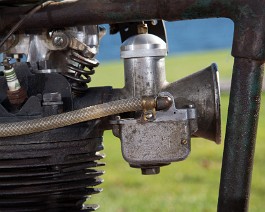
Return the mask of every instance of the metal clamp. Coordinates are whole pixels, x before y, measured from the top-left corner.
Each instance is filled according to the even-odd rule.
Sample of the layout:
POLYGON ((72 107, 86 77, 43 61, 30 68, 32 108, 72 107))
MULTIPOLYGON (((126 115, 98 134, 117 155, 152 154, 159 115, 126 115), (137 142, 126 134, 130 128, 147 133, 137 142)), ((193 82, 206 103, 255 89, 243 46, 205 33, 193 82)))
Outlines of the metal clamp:
POLYGON ((146 121, 151 121, 155 119, 156 117, 156 98, 152 97, 146 97, 148 96, 142 98, 143 117, 143 120, 146 121))

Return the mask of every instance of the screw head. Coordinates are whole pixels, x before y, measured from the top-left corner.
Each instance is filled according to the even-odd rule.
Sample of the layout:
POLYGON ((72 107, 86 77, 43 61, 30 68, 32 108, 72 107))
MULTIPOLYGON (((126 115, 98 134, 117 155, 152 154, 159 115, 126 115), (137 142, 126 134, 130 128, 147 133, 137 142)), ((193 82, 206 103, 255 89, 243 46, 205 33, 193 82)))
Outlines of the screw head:
POLYGON ((148 113, 144 115, 147 117, 145 118, 149 119, 153 118, 153 114, 152 113, 148 113))
POLYGON ((182 145, 187 145, 188 143, 189 142, 185 139, 182 139, 181 142, 182 145))
POLYGON ((115 120, 120 120, 122 118, 119 116, 115 116, 115 120))
POLYGON ((56 46, 60 47, 64 44, 64 40, 63 37, 57 36, 56 35, 53 39, 53 44, 56 46))

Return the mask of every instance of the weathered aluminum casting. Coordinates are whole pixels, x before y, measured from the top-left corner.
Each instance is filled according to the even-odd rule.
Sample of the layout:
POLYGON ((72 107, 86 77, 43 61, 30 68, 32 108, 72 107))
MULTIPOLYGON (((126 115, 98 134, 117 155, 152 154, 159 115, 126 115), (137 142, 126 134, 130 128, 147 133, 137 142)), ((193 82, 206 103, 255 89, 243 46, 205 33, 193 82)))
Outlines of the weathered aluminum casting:
POLYGON ((137 119, 118 119, 111 122, 118 128, 116 135, 121 139, 122 153, 124 158, 132 167, 136 167, 146 169, 162 166, 169 163, 183 160, 190 154, 190 145, 191 135, 198 129, 197 120, 196 108, 188 105, 184 108, 178 109, 175 106, 174 98, 171 94, 164 92, 159 94, 157 98, 168 97, 173 101, 170 107, 156 112, 156 116, 145 120, 141 117, 137 119))
POLYGON ((133 167, 141 168, 143 174, 155 174, 159 173, 159 167, 172 162, 184 160, 189 155, 190 149, 190 142, 191 136, 196 136, 205 138, 220 143, 221 134, 220 119, 220 98, 217 66, 215 64, 203 70, 175 82, 169 84, 166 80, 165 65, 165 57, 167 54, 167 45, 162 39, 155 35, 147 34, 138 34, 128 38, 121 46, 121 56, 124 60, 125 83, 125 87, 119 90, 120 95, 126 97, 130 96, 135 97, 147 96, 151 97, 159 93, 158 98, 161 96, 167 96, 172 99, 173 103, 169 109, 165 111, 155 111, 155 106, 147 105, 140 117, 135 117, 128 119, 118 119, 112 122, 114 125, 114 134, 121 139, 122 153, 125 160, 133 167), (160 94, 162 90, 167 92, 160 94), (155 170, 150 172, 146 170, 155 170))

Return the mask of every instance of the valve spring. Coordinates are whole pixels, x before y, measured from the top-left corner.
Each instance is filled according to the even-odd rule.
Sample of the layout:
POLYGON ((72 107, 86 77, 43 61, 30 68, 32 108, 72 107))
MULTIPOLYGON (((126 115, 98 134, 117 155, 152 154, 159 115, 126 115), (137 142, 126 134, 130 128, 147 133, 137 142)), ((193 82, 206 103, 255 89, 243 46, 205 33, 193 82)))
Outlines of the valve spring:
POLYGON ((104 157, 96 152, 96 151, 101 150, 103 146, 98 146, 95 148, 97 140, 93 142, 92 139, 79 141, 61 142, 58 147, 58 142, 46 144, 38 144, 12 145, 5 147, 0 146, 0 153, 3 153, 3 148, 5 153, 0 155, 0 211, 3 212, 34 212, 32 211, 49 212, 68 211, 75 212, 94 211, 100 206, 96 205, 84 205, 84 203, 90 195, 99 193, 102 189, 93 187, 101 184, 103 180, 98 177, 105 172, 93 169, 96 167, 105 165, 96 161, 104 157), (94 151, 84 152, 84 149, 88 150, 88 148, 94 151), (34 150, 34 146, 39 148, 34 150), (88 141, 90 146, 87 145, 88 141))
POLYGON ((98 66, 99 65, 99 61, 94 58, 85 57, 81 55, 81 54, 74 50, 71 50, 69 57, 68 55, 68 59, 69 63, 67 65, 68 72, 62 74, 67 78, 68 78, 71 84, 72 90, 76 95, 80 95, 84 93, 88 90, 87 83, 88 83, 92 80, 91 79, 90 75, 93 75, 95 72, 94 68, 98 66))

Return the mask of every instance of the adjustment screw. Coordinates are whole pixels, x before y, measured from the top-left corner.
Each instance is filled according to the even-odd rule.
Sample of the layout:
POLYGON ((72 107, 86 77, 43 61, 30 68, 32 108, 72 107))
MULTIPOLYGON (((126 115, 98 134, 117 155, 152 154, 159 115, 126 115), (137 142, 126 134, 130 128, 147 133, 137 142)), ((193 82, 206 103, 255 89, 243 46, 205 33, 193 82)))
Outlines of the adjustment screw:
POLYGON ((150 119, 153 118, 153 114, 150 112, 149 112, 145 114, 146 119, 150 119))
POLYGON ((69 46, 69 42, 70 42, 69 38, 65 33, 60 31, 57 31, 53 33, 51 39, 53 45, 58 49, 62 50, 68 47, 69 46))
POLYGON ((188 143, 189 142, 185 139, 182 139, 181 142, 182 145, 187 145, 188 143))
POLYGON ((120 120, 122 118, 119 116, 115 116, 115 120, 120 120))
POLYGON ((53 44, 58 47, 60 47, 64 44, 64 40, 63 37, 57 36, 56 35, 53 39, 53 44))

